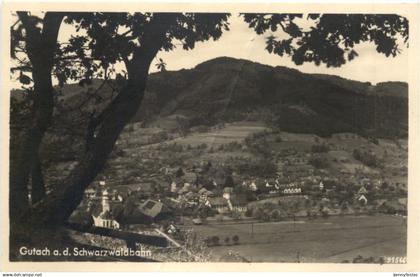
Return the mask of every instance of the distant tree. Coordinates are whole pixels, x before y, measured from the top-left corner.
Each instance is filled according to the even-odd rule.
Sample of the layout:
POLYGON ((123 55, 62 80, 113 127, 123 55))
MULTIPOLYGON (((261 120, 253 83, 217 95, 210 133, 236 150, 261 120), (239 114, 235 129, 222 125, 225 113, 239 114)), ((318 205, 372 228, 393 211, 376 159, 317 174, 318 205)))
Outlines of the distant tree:
POLYGON ((233 187, 234 185, 234 181, 232 175, 227 175, 225 179, 225 183, 224 186, 227 187, 233 187))
POLYGON ((379 145, 379 141, 378 138, 374 137, 370 137, 369 140, 370 142, 374 144, 379 145))
POLYGON ((230 239, 231 238, 227 237, 225 239, 225 244, 228 245, 230 244, 230 239))
POLYGON ((217 246, 217 244, 218 246, 220 242, 220 238, 217 236, 213 236, 212 239, 213 245, 217 246))
POLYGON ((245 216, 248 217, 252 217, 253 215, 253 211, 251 209, 247 209, 245 213, 245 216))
POLYGON ((185 175, 182 169, 183 168, 178 168, 178 169, 175 174, 176 177, 179 178, 185 175))
POLYGON ((381 167, 382 165, 381 161, 378 158, 374 152, 367 151, 356 149, 354 149, 353 152, 353 157, 357 160, 358 160, 365 165, 371 167, 381 167))
POLYGON ((327 144, 323 143, 322 144, 318 144, 312 145, 311 149, 312 153, 325 153, 329 151, 329 148, 327 144))
POLYGON ((154 65, 157 67, 158 71, 159 70, 162 72, 166 71, 166 68, 167 64, 160 58, 159 57, 159 62, 154 65))
POLYGON ((280 214, 278 210, 274 210, 271 214, 271 220, 276 221, 278 221, 280 218, 280 214))
POLYGON ((239 236, 238 235, 234 235, 232 238, 232 242, 236 245, 239 244, 239 236))

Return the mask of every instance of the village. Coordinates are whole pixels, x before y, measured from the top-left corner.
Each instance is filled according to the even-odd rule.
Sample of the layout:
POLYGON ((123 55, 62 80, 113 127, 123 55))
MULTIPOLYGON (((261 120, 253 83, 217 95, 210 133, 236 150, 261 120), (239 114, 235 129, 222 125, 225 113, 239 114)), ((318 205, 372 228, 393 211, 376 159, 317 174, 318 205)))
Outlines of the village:
POLYGON ((128 186, 122 191, 107 188, 105 181, 100 181, 97 186, 87 189, 85 193, 85 200, 86 212, 91 212, 92 219, 95 226, 120 229, 131 224, 147 224, 159 222, 175 222, 178 217, 189 218, 195 224, 204 224, 208 220, 237 220, 253 218, 261 220, 286 220, 297 217, 310 217, 352 214, 384 213, 406 215, 406 199, 403 189, 398 190, 398 184, 385 184, 378 180, 374 185, 368 178, 360 180, 360 185, 337 185, 338 180, 330 179, 320 180, 316 177, 302 179, 298 182, 283 184, 277 179, 263 182, 245 181, 235 187, 225 183, 218 184, 214 181, 208 186, 185 182, 178 183, 174 181, 168 185, 168 190, 161 193, 157 192, 152 186, 144 187, 128 186))
MULTIPOLYGON (((120 142, 110 166, 109 172, 86 189, 83 201, 73 214, 69 221, 88 226, 93 226, 146 234, 154 234, 167 237, 176 245, 182 245, 187 231, 199 228, 224 228, 225 224, 240 225, 265 223, 312 222, 333 218, 384 215, 405 217, 407 213, 407 188, 404 179, 404 169, 399 171, 395 168, 384 169, 373 165, 367 166, 361 162, 349 167, 367 147, 362 144, 359 153, 350 153, 355 139, 376 146, 369 140, 350 134, 341 135, 341 143, 332 143, 316 137, 309 140, 303 135, 294 136, 295 140, 305 138, 305 146, 301 141, 299 147, 285 147, 276 151, 272 150, 276 142, 288 146, 293 142, 282 133, 258 129, 258 131, 244 135, 243 141, 224 141, 211 147, 198 142, 194 145, 183 145, 177 137, 173 143, 169 138, 150 147, 150 140, 142 146, 135 145, 137 151, 131 151, 128 143, 120 142), (335 153, 340 153, 340 160, 334 158, 335 153), (142 156, 142 166, 138 163, 142 156), (173 162, 181 158, 183 162, 173 162), (335 164, 344 165, 340 169, 335 164), (134 153, 127 157, 126 152, 134 153)), ((235 233, 223 238, 216 233, 208 236, 205 229, 198 238, 208 247, 216 249, 220 240, 229 241, 228 245, 245 244, 246 236, 235 233)), ((393 160, 399 152, 389 147, 382 156, 393 160)), ((230 125, 223 128, 234 128, 230 125)))

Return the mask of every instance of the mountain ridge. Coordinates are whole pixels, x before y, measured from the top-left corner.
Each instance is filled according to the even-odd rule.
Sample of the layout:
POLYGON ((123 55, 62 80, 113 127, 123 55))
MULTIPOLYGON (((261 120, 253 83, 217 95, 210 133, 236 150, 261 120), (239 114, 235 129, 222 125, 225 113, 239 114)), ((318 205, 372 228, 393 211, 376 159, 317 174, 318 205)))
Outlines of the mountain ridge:
MULTIPOLYGON (((151 73, 147 85, 144 99, 132 122, 143 122, 147 126, 169 117, 176 118, 186 118, 188 127, 204 125, 211 126, 218 123, 245 120, 262 120, 273 127, 296 133, 312 133, 322 136, 329 136, 334 133, 343 132, 353 132, 361 135, 392 138, 408 136, 408 84, 403 82, 384 82, 373 85, 369 83, 346 79, 336 75, 310 74, 282 66, 270 66, 251 61, 226 57, 219 57, 199 64, 191 69, 151 73)), ((102 81, 94 79, 90 86, 79 86, 75 84, 68 84, 63 87, 61 99, 69 107, 85 102, 83 95, 99 87, 102 81)), ((100 92, 102 99, 98 100, 92 97, 85 110, 100 110, 107 104, 112 93, 110 87, 104 86, 100 92)), ((16 90, 12 92, 12 97, 19 98, 16 90)), ((69 118, 78 116, 69 114, 69 118)))
POLYGON ((219 122, 245 119, 260 120, 265 116, 273 119, 271 123, 286 130, 297 132, 312 132, 322 135, 329 135, 335 132, 349 131, 368 136, 405 136, 407 132, 406 127, 408 123, 408 84, 401 82, 385 82, 375 86, 367 83, 346 79, 333 75, 303 73, 295 69, 280 66, 274 67, 246 60, 226 57, 220 57, 201 63, 192 69, 155 73, 150 76, 144 101, 134 121, 150 121, 156 118, 177 114, 191 118, 195 125, 207 125, 219 122), (307 118, 300 113, 290 112, 290 107, 296 105, 319 114, 317 119, 309 118, 308 122, 318 127, 310 129, 304 126, 307 118), (299 127, 291 127, 293 120, 299 127), (288 118, 289 124, 283 119, 288 118))

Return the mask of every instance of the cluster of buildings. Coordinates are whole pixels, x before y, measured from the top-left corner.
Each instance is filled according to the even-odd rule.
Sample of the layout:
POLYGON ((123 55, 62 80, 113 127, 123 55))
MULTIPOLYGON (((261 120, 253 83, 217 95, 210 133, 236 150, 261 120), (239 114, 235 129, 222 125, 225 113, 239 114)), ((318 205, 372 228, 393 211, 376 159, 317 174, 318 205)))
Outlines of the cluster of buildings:
MULTIPOLYGON (((322 196, 322 199, 333 199, 342 192, 334 186, 331 187, 330 183, 340 183, 339 179, 317 178, 313 176, 305 178, 298 178, 294 181, 287 182, 287 179, 278 177, 270 181, 253 179, 244 181, 234 187, 215 179, 212 183, 205 186, 197 184, 195 175, 190 177, 187 172, 182 180, 173 180, 163 191, 157 192, 154 183, 146 183, 109 187, 102 181, 97 186, 89 187, 85 192, 83 212, 75 210, 75 218, 79 217, 85 223, 100 227, 120 229, 127 225, 140 224, 148 224, 172 217, 174 209, 182 210, 184 206, 179 204, 186 204, 191 210, 195 210, 202 206, 212 210, 216 213, 225 214, 234 212, 243 214, 248 210, 250 202, 272 197, 303 196, 307 199, 314 193, 322 196), (305 183, 310 183, 309 190, 305 183)), ((374 203, 371 197, 371 191, 381 191, 381 182, 373 182, 367 178, 358 181, 357 191, 353 196, 353 201, 365 206, 374 203)), ((396 203, 395 210, 402 211, 401 205, 396 203)))
POLYGON ((105 182, 101 181, 97 187, 88 188, 85 192, 85 197, 81 207, 75 210, 70 219, 81 224, 114 229, 119 229, 125 226, 140 224, 149 224, 172 216, 171 210, 166 207, 160 200, 144 199, 143 196, 136 197, 143 193, 140 188, 135 189, 128 187, 126 191, 122 192, 117 189, 111 189, 105 186, 105 182))

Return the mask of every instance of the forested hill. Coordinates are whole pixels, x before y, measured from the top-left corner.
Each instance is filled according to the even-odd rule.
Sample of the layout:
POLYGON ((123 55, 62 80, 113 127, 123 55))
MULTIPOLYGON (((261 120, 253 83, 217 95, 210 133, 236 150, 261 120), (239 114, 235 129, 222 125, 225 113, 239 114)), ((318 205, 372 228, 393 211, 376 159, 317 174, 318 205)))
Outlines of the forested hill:
MULTIPOLYGON (((224 57, 221 57, 204 62, 189 70, 167 71, 150 74, 144 100, 133 121, 143 121, 146 126, 166 118, 181 118, 187 121, 188 127, 203 125, 209 126, 222 122, 245 120, 262 120, 285 131, 300 133, 313 133, 325 137, 339 132, 353 132, 365 136, 372 136, 388 138, 407 137, 408 131, 408 84, 401 82, 386 82, 375 85, 368 83, 345 79, 337 76, 318 74, 306 74, 294 69, 279 66, 273 67, 249 61, 224 57)), ((61 103, 66 107, 89 103, 85 110, 100 109, 109 102, 111 91, 110 86, 101 86, 99 98, 90 96, 88 91, 94 91, 103 81, 95 80, 90 87, 73 84, 65 85, 62 90, 61 103)), ((80 118, 80 115, 71 115, 65 114, 74 122, 73 118, 80 118)), ((19 99, 19 94, 16 90, 12 95, 19 99)), ((59 118, 56 123, 60 125, 59 118)))
POLYGON ((239 120, 264 120, 284 130, 292 132, 313 133, 323 136, 338 132, 353 132, 367 136, 390 137, 406 137, 408 130, 408 84, 401 82, 388 82, 380 83, 375 86, 367 83, 350 80, 335 76, 316 74, 305 74, 293 69, 282 67, 273 67, 249 61, 224 57, 220 57, 200 64, 190 70, 170 71, 151 74, 149 81, 146 96, 135 120, 150 121, 158 117, 170 116, 175 114, 187 117, 192 125, 209 125, 219 122, 239 120))

